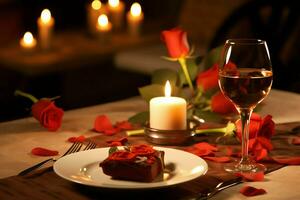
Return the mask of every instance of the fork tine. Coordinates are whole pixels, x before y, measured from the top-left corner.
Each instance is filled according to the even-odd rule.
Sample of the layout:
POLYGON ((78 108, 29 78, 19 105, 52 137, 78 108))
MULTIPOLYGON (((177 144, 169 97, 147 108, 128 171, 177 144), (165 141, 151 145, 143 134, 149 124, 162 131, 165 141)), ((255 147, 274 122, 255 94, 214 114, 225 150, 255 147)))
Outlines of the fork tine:
POLYGON ((69 154, 76 152, 78 152, 82 146, 82 143, 78 142, 74 142, 76 143, 73 143, 71 147, 65 152, 66 153, 62 155, 62 157, 69 154))
POLYGON ((93 142, 89 141, 89 142, 83 150, 83 151, 91 149, 94 149, 97 145, 93 142))

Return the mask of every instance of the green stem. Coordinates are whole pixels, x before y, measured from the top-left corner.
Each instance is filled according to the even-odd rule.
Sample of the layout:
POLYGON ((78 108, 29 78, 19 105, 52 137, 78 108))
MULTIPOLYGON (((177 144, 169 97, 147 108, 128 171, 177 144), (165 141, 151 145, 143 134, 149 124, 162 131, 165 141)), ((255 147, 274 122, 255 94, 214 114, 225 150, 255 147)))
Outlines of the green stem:
POLYGON ((130 130, 126 131, 127 136, 142 135, 144 134, 144 129, 138 129, 136 130, 130 130))
POLYGON ((194 102, 197 103, 201 97, 202 95, 202 90, 199 89, 199 91, 194 99, 194 102))
POLYGON ((180 58, 178 60, 183 70, 185 76, 187 80, 189 86, 192 91, 193 92, 194 92, 194 88, 190 77, 186 63, 186 61, 184 57, 180 58))
POLYGON ((28 98, 34 102, 32 103, 35 103, 39 101, 37 98, 30 94, 23 92, 19 90, 16 90, 14 94, 17 96, 20 95, 18 96, 22 96, 28 98))
POLYGON ((199 129, 194 132, 197 134, 203 134, 217 132, 225 133, 227 131, 227 127, 222 127, 224 128, 218 128, 204 129, 199 129))

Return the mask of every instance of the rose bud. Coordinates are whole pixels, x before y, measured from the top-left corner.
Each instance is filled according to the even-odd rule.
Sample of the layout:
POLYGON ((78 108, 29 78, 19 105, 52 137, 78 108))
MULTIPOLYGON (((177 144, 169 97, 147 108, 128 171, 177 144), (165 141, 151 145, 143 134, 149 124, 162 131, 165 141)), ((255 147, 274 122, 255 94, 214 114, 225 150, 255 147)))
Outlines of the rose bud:
POLYGON ((35 118, 39 121, 42 126, 46 128, 50 131, 55 131, 59 128, 60 128, 62 121, 62 119, 64 112, 61 108, 56 107, 56 106, 53 101, 52 101, 48 99, 42 99, 33 104, 32 109, 32 113, 34 117, 35 118))

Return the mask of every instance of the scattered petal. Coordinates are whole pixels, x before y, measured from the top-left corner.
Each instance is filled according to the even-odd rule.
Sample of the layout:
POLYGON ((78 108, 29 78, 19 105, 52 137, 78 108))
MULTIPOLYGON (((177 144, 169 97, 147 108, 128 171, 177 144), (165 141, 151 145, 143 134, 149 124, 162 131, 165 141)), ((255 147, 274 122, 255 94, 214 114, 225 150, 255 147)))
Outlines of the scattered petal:
POLYGON ((246 196, 250 197, 251 196, 261 195, 266 193, 266 191, 265 190, 260 188, 261 189, 254 188, 256 187, 249 186, 245 186, 241 188, 240 193, 241 193, 246 196))
POLYGON ((295 145, 300 145, 300 137, 295 137, 293 138, 291 143, 295 145))
POLYGON ((236 173, 235 175, 239 177, 241 177, 246 181, 263 181, 264 179, 264 173, 262 172, 258 172, 254 173, 236 173))
POLYGON ((291 165, 300 165, 300 156, 296 157, 291 157, 280 156, 276 157, 273 157, 271 158, 277 162, 277 163, 291 165))
POLYGON ((125 137, 123 137, 118 139, 106 141, 109 145, 110 146, 121 146, 125 145, 128 141, 129 140, 125 137))
POLYGON ((37 147, 35 149, 34 147, 31 151, 31 152, 33 155, 42 156, 54 156, 58 155, 58 151, 46 149, 47 148, 37 147))
POLYGON ((108 117, 105 115, 99 115, 101 116, 97 116, 94 123, 94 130, 98 132, 103 132, 108 130, 112 130, 113 128, 112 124, 108 117))
POLYGON ((85 141, 86 137, 85 139, 85 136, 82 135, 77 137, 72 137, 68 138, 68 141, 72 143, 78 142, 82 142, 81 143, 85 141))
POLYGON ((102 131, 102 133, 103 133, 108 136, 114 135, 115 134, 119 132, 120 130, 118 128, 114 128, 112 127, 111 129, 107 129, 102 131))
POLYGON ((186 151, 201 157, 204 156, 214 156, 214 154, 211 150, 205 149, 201 149, 193 147, 189 147, 185 149, 186 151))
POLYGON ((221 163, 226 163, 231 161, 231 158, 226 156, 219 157, 205 156, 204 159, 205 159, 216 162, 221 163))
POLYGON ((218 148, 217 147, 205 142, 201 142, 199 143, 198 143, 194 145, 193 146, 199 149, 204 149, 214 151, 218 151, 218 148))
POLYGON ((121 130, 132 130, 133 129, 133 125, 129 122, 127 121, 123 121, 121 122, 117 122, 115 126, 121 130))

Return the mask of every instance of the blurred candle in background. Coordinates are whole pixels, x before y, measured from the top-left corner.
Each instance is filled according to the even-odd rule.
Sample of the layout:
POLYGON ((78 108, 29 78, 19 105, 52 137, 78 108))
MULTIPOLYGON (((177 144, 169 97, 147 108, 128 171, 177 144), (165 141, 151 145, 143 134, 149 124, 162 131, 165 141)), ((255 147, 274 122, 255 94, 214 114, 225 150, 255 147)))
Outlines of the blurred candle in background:
POLYGON ((109 11, 109 15, 113 25, 113 27, 115 30, 119 30, 123 27, 124 15, 125 6, 124 3, 118 0, 108 0, 109 11))
POLYGON ((109 21, 107 15, 103 14, 101 14, 98 18, 97 22, 97 27, 99 38, 102 41, 107 41, 109 38, 109 32, 110 32, 112 28, 112 24, 109 21))
POLYGON ((107 14, 106 6, 103 4, 102 4, 100 0, 93 0, 92 2, 87 5, 87 20, 88 26, 90 33, 94 34, 98 32, 97 31, 98 17, 102 14, 107 14))
POLYGON ((44 9, 42 12, 40 17, 37 22, 38 24, 39 42, 41 48, 45 50, 51 48, 51 43, 53 31, 54 25, 54 20, 49 9, 44 9))
POLYGON ((35 38, 33 36, 31 32, 26 32, 23 37, 22 39, 21 37, 20 44, 21 48, 27 51, 30 51, 34 49, 36 45, 36 43, 37 43, 35 38))
POLYGON ((140 34, 141 30, 141 26, 144 18, 144 13, 143 15, 142 9, 139 3, 135 2, 136 3, 133 3, 131 7, 129 13, 128 11, 127 15, 128 31, 130 35, 137 36, 140 34))

